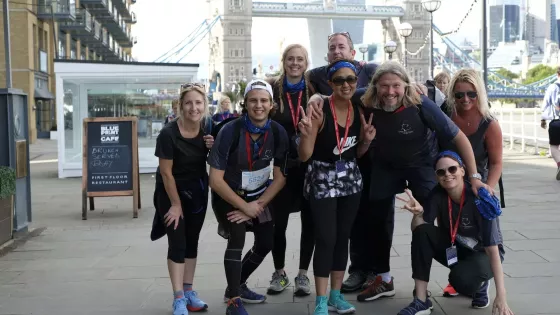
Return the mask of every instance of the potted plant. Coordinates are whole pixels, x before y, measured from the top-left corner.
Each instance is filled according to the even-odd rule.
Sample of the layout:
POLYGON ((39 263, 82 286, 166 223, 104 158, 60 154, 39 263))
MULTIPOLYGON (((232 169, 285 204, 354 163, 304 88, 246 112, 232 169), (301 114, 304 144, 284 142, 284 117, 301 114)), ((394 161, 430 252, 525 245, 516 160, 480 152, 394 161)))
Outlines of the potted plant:
POLYGON ((57 125, 55 124, 51 127, 50 132, 50 139, 53 140, 57 140, 57 125))
POLYGON ((16 188, 16 174, 14 169, 6 166, 0 166, 0 244, 4 243, 12 238, 13 224, 13 198, 16 188))

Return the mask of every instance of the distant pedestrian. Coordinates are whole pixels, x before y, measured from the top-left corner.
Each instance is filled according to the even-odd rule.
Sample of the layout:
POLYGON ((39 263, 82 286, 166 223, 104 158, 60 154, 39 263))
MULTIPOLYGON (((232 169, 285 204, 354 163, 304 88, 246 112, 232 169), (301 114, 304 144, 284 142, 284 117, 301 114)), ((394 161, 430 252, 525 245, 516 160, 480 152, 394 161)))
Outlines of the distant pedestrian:
POLYGON ((219 102, 217 110, 217 113, 212 116, 212 120, 213 120, 215 124, 217 124, 227 119, 235 116, 235 113, 231 112, 231 101, 229 97, 227 96, 222 96, 219 102))
POLYGON ((172 102, 172 113, 167 116, 164 122, 164 125, 166 125, 177 118, 178 109, 180 101, 179 99, 174 99, 172 102))
POLYGON ((203 86, 198 84, 187 84, 182 86, 181 96, 177 106, 179 115, 177 119, 170 121, 161 131, 157 139, 155 154, 159 159, 159 166, 156 172, 156 183, 154 195, 154 203, 156 211, 152 233, 153 241, 163 235, 153 235, 164 229, 167 235, 169 247, 167 257, 167 264, 174 294, 173 307, 173 315, 187 315, 188 311, 199 311, 208 308, 207 304, 198 298, 197 293, 193 289, 193 282, 197 259, 199 235, 203 225, 206 214, 208 195, 208 176, 206 170, 206 158, 209 150, 213 144, 213 137, 205 134, 203 130, 203 123, 208 107, 206 94, 203 86))
POLYGON ((560 180, 560 67, 557 68, 557 81, 548 87, 544 97, 542 118, 541 123, 541 127, 545 130, 547 127, 546 121, 550 121, 548 127, 550 149, 550 153, 557 165, 556 180, 560 180))

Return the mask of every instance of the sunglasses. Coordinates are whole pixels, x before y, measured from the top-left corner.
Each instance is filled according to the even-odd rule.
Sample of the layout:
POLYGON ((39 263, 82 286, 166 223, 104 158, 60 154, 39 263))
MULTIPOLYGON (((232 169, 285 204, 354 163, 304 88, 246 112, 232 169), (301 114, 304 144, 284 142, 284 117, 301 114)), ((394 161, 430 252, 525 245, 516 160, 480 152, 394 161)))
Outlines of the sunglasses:
POLYGON ((341 35, 346 37, 352 41, 351 37, 350 36, 349 32, 335 32, 333 33, 328 36, 328 40, 331 40, 334 36, 341 35))
POLYGON ((336 86, 340 86, 344 85, 345 82, 351 85, 356 83, 358 79, 357 76, 349 76, 345 78, 343 77, 336 77, 331 79, 331 83, 332 81, 336 86))
POLYGON ((205 89, 205 85, 200 83, 185 83, 187 84, 182 84, 181 87, 182 90, 187 88, 196 87, 200 88, 205 89))
POLYGON ((461 99, 465 97, 465 95, 469 97, 471 99, 477 98, 478 95, 477 92, 473 91, 468 91, 470 92, 455 92, 454 95, 456 99, 461 99))
POLYGON ((455 165, 453 166, 451 166, 446 169, 439 169, 435 171, 436 175, 439 177, 445 177, 447 172, 452 175, 456 173, 458 170, 459 166, 455 165))

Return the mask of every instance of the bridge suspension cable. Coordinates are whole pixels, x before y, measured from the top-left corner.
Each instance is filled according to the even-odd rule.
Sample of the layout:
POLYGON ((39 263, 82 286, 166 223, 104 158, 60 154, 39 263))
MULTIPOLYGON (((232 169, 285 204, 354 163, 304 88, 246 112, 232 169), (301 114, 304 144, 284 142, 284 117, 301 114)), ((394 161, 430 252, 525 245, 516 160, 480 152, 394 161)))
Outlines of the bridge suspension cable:
POLYGON ((154 60, 154 62, 159 62, 172 52, 183 43, 188 40, 191 36, 206 24, 208 22, 205 20, 201 23, 188 35, 173 47, 163 54, 154 60))

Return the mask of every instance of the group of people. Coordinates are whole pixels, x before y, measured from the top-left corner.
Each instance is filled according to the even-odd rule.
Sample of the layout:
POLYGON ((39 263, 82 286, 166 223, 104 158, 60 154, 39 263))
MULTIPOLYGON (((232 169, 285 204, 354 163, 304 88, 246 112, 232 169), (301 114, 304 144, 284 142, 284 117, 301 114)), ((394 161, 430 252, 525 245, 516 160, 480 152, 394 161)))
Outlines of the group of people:
POLYGON ((406 191, 403 208, 412 213, 411 265, 415 288, 412 302, 398 313, 404 315, 431 314, 432 307, 427 288, 433 258, 450 269, 448 295, 471 295, 473 308, 489 307, 489 280, 494 279, 497 291, 492 310, 497 314, 513 314, 507 305, 502 268, 504 249, 498 218, 500 211, 494 189, 502 170, 502 135, 498 122, 490 115, 484 85, 476 70, 459 70, 442 88, 447 100, 440 108, 426 96, 426 88, 413 82, 401 63, 391 61, 378 65, 354 61, 355 50, 349 33, 343 32, 328 36, 328 66, 309 70, 308 52, 301 44, 290 45, 283 51, 281 76, 268 80, 253 80, 246 85, 240 117, 217 125, 215 137, 204 130, 208 106, 204 86, 194 83, 182 86, 177 119, 170 122, 161 132, 157 140, 156 155, 159 159, 154 197, 155 213, 152 240, 167 234, 169 246, 167 263, 174 295, 173 315, 181 315, 206 309, 208 305, 201 300, 193 289, 199 235, 204 221, 209 193, 213 210, 219 224, 218 233, 228 241, 223 263, 228 286, 225 290, 226 315, 248 314, 243 303, 263 303, 267 297, 246 286, 247 280, 271 251, 275 267, 267 294, 280 294, 291 284, 285 267, 286 233, 290 213, 301 212, 301 229, 299 269, 294 280, 296 296, 310 295, 312 290, 307 273, 312 259, 316 299, 314 315, 355 313, 355 307, 345 299, 343 292, 360 291, 357 301, 364 302, 395 295, 395 281, 390 272, 390 254, 394 229, 395 197, 406 191), (247 231, 254 232, 254 242, 250 250, 242 255, 247 231), (343 282, 349 255, 351 264, 348 278, 343 282))

